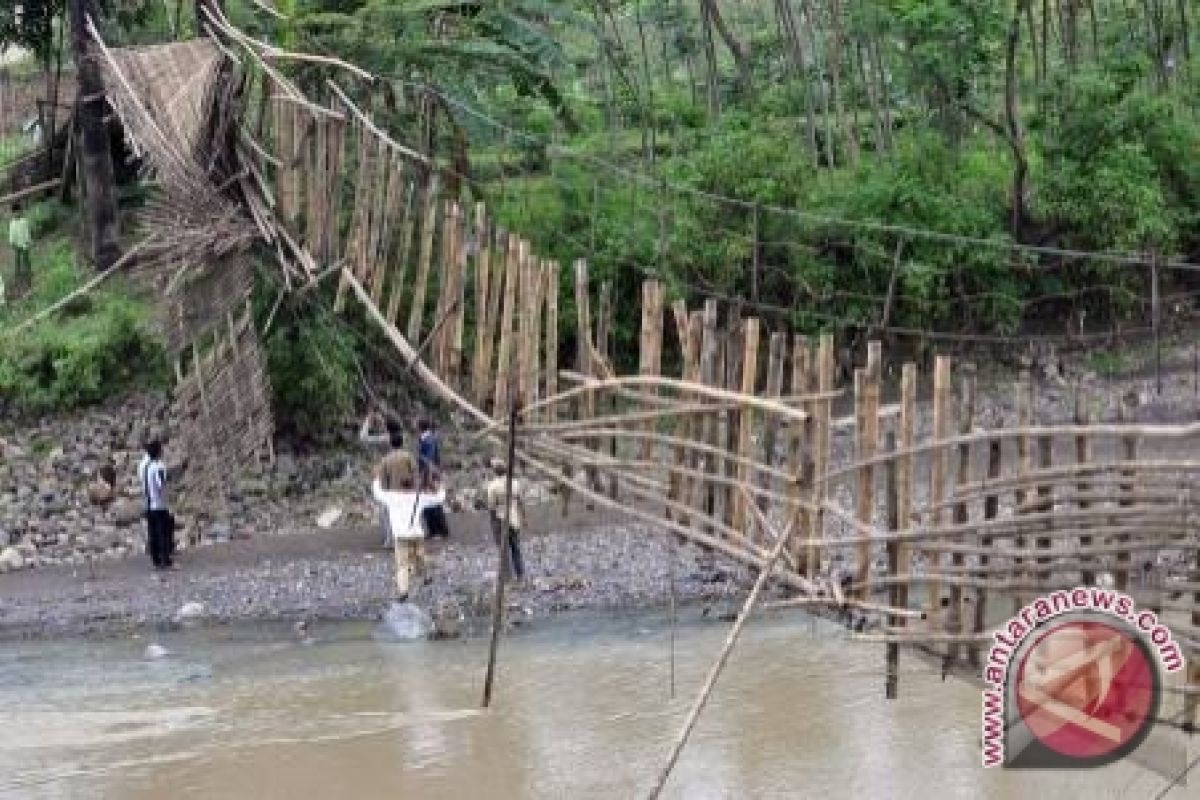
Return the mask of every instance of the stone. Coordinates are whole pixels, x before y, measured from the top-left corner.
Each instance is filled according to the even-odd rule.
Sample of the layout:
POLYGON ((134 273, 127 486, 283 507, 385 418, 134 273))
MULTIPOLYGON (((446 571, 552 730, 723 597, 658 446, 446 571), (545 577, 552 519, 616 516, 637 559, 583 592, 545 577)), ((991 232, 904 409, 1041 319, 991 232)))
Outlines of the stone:
POLYGON ((190 601, 182 605, 177 611, 175 616, 177 620, 182 621, 199 619, 204 616, 206 610, 203 603, 196 601, 190 601))
POLYGON ((159 660, 167 657, 171 654, 169 650, 160 644, 154 643, 147 645, 143 656, 147 660, 159 660))
POLYGON ((23 569, 25 565, 25 559, 17 548, 13 546, 9 546, 0 552, 0 573, 23 569))
POLYGON ((128 527, 142 520, 144 513, 143 505, 139 501, 131 499, 125 499, 116 504, 114 512, 114 520, 118 527, 128 527))
POLYGON ((333 526, 343 515, 343 509, 337 506, 330 506, 320 513, 316 518, 316 523, 319 528, 327 529, 333 526))
POLYGON ((88 500, 91 505, 105 507, 112 503, 114 499, 114 494, 113 487, 102 480, 97 480, 88 484, 87 489, 87 496, 88 500))

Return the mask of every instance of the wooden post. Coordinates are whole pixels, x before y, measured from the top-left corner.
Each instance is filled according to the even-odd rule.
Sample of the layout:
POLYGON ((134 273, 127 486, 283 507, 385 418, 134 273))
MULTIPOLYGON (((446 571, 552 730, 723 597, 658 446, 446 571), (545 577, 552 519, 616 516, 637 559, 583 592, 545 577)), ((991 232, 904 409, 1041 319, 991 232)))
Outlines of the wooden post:
MULTIPOLYGON (((1086 391, 1077 385, 1074 400, 1074 420, 1077 425, 1086 426, 1091 422, 1086 391)), ((1090 462, 1090 450, 1088 436, 1082 433, 1075 436, 1075 448, 1076 464, 1085 465, 1090 462)), ((1095 583, 1095 572, 1091 567, 1092 557, 1088 555, 1081 555, 1081 579, 1084 585, 1091 585, 1095 583)), ((1089 508, 1092 504, 1084 498, 1090 491, 1090 483, 1081 480, 1077 485, 1076 491, 1080 496, 1077 506, 1081 511, 1089 508)), ((1094 538, 1081 532, 1087 528, 1087 522, 1080 521, 1079 526, 1081 533, 1079 540, 1080 547, 1085 553, 1092 544, 1094 538)))
MULTIPOLYGON (((830 464, 832 400, 822 399, 817 402, 818 408, 816 445, 813 458, 813 500, 816 511, 810 538, 816 540, 824 540, 824 506, 827 500, 828 487, 826 477, 830 464)), ((833 390, 835 365, 834 352, 834 342, 832 334, 822 334, 819 340, 817 355, 818 392, 825 396, 833 390)), ((810 548, 809 561, 810 578, 820 570, 823 552, 810 548)))
MULTIPOLYGON (((901 378, 901 404, 899 420, 900 447, 904 454, 898 458, 898 484, 897 511, 899 526, 897 530, 904 533, 910 530, 914 505, 914 488, 915 459, 911 452, 916 440, 918 372, 916 364, 911 362, 903 364, 901 378)), ((912 576, 912 545, 907 541, 901 541, 898 551, 898 576, 912 576)), ((893 604, 896 608, 907 608, 909 600, 908 582, 898 584, 893 604)))
MULTIPOLYGON (((596 325, 596 344, 599 354, 606 365, 611 363, 614 349, 613 342, 615 323, 615 307, 613 285, 612 281, 604 281, 601 287, 596 325)), ((619 498, 619 480, 616 472, 612 470, 608 480, 608 494, 613 501, 619 498)), ((615 391, 608 394, 609 412, 615 416, 619 411, 619 396, 615 391)), ((608 440, 609 454, 615 460, 618 455, 618 438, 614 436, 608 440)))
POLYGON ((489 366, 487 358, 488 344, 490 293, 494 291, 490 266, 490 233, 484 204, 480 202, 476 204, 474 234, 477 249, 475 279, 475 335, 472 377, 472 392, 477 405, 482 406, 488 396, 489 366))
MULTIPOLYGON (((594 375, 590 346, 591 326, 590 301, 588 280, 588 264, 584 259, 580 259, 574 262, 575 284, 575 295, 577 315, 576 335, 577 343, 577 369, 579 373, 590 378, 594 375)), ((582 394, 577 411, 577 417, 590 420, 595 418, 595 392, 589 391, 582 394)), ((587 471, 587 485, 594 488, 596 484, 596 468, 588 466, 587 471)), ((595 506, 589 498, 586 505, 589 510, 595 506)))
MULTIPOLYGON (((545 300, 548 271, 543 260, 531 256, 529 270, 530 283, 529 292, 528 353, 527 376, 528 393, 524 395, 526 404, 534 404, 542 397, 540 383, 543 309, 545 300)), ((528 422, 536 422, 540 414, 539 410, 532 412, 528 422)))
MULTIPOLYGON (((703 383, 708 386, 717 386, 718 334, 717 328, 718 312, 717 300, 710 298, 705 301, 702 318, 702 337, 700 363, 700 376, 703 383)), ((716 484, 712 479, 696 483, 699 494, 694 505, 705 515, 714 516, 716 484)), ((701 441, 712 446, 718 446, 718 422, 715 414, 705 414, 702 419, 701 441)), ((715 475, 721 468, 721 464, 711 455, 704 455, 705 473, 715 475)))
MULTIPOLYGON (((1037 438, 1038 458, 1038 466, 1041 471, 1049 470, 1053 463, 1053 441, 1051 437, 1040 434, 1037 438)), ((1037 496, 1036 513, 1048 513, 1053 510, 1053 486, 1050 482, 1037 486, 1037 496)), ((1051 533, 1053 526, 1053 522, 1047 521, 1043 524, 1046 535, 1037 537, 1035 541, 1035 548, 1040 551, 1050 551, 1053 545, 1051 533)), ((1048 584, 1052 579, 1051 557, 1037 558, 1038 565, 1045 567, 1037 572, 1038 580, 1048 584)), ((1049 587, 1041 586, 1039 591, 1049 587)))
MULTIPOLYGON (((1000 440, 994 439, 988 442, 988 455, 987 478, 988 482, 994 482, 1000 478, 1002 469, 1002 448, 1000 440)), ((987 624, 987 591, 982 588, 978 591, 973 630, 976 634, 983 633, 987 624)), ((985 522, 997 519, 999 510, 999 496, 993 491, 984 496, 983 518, 985 522)), ((992 546, 994 540, 992 536, 982 536, 979 541, 983 551, 979 556, 980 578, 986 579, 990 562, 988 551, 992 546)), ((979 652, 973 649, 973 653, 979 652)))
MULTIPOLYGON (((885 468, 886 492, 886 511, 888 531, 895 534, 901 531, 898 471, 897 459, 894 455, 896 450, 896 433, 890 430, 885 437, 884 452, 893 456, 886 461, 885 468)), ((899 661, 899 645, 895 642, 890 642, 886 645, 885 666, 886 670, 885 689, 885 699, 895 700, 898 693, 899 661)), ((901 574, 900 562, 900 542, 896 539, 890 539, 887 544, 888 569, 889 579, 901 574)), ((892 608, 901 608, 901 583, 891 582, 889 590, 889 602, 892 608)), ((888 615, 888 626, 893 629, 899 625, 901 618, 894 615, 888 615)))
MULTIPOLYGON (((1133 506, 1132 496, 1136 493, 1136 470, 1134 466, 1138 458, 1138 437, 1131 432, 1121 437, 1122 459, 1127 466, 1119 472, 1124 480, 1120 485, 1118 490, 1121 498, 1117 504, 1121 507, 1133 506)), ((1117 553, 1117 571, 1115 577, 1116 588, 1121 591, 1128 591, 1130 583, 1129 579, 1132 556, 1128 549, 1123 549, 1117 553)), ((1132 424, 1135 420, 1132 404, 1123 403, 1119 407, 1120 421, 1132 424)), ((1130 536, 1126 534, 1117 534, 1117 543, 1127 548, 1130 536)))
POLYGON ((454 245, 453 250, 454 257, 452 265, 453 285, 451 296, 451 306, 452 323, 448 328, 448 343, 450 367, 449 375, 460 389, 464 384, 464 373, 463 369, 466 308, 466 273, 468 266, 466 246, 467 220, 466 209, 461 208, 456 202, 455 209, 454 245))
POLYGON ((506 573, 505 566, 509 560, 513 498, 513 476, 515 467, 516 429, 518 398, 510 392, 511 401, 508 412, 509 416, 505 489, 505 510, 504 523, 498 549, 496 581, 494 590, 488 663, 485 677, 482 702, 482 707, 486 708, 490 706, 499 639, 503 624, 504 597, 506 573))
MULTIPOLYGON (((417 183, 411 179, 407 181, 399 238, 399 250, 396 258, 397 264, 395 279, 392 284, 386 311, 387 320, 390 325, 395 325, 399 318, 403 297, 403 293, 407 286, 409 258, 415 226, 414 219, 417 213, 415 208, 417 183)), ((330 224, 330 236, 336 238, 336 230, 337 222, 335 217, 330 224)))
MULTIPOLYGON (((939 527, 942 520, 942 508, 945 497, 946 452, 941 442, 948 438, 949 422, 949 399, 951 384, 951 359, 947 356, 940 355, 935 358, 933 393, 933 435, 935 446, 930 455, 930 502, 932 506, 929 523, 930 527, 939 527)), ((927 603, 937 615, 941 613, 941 559, 937 549, 926 553, 927 571, 935 577, 929 582, 930 592, 927 603)))
MULTIPOLYGON (((958 432, 960 436, 969 436, 973 430, 976 390, 976 380, 972 370, 967 369, 961 381, 961 390, 958 432)), ((962 494, 970 481, 971 461, 971 444, 963 443, 958 446, 958 459, 956 479, 956 492, 962 494)), ((951 589, 951 601, 952 613, 958 618, 958 630, 953 633, 962 633, 968 630, 968 616, 965 612, 963 587, 956 584, 951 589)), ((966 501, 954 504, 953 519, 955 524, 966 525, 970 519, 970 510, 966 501)), ((956 577, 962 576, 965 557, 959 549, 952 553, 951 561, 956 577)), ((979 648, 972 648, 969 652, 972 666, 979 666, 979 648)), ((958 655, 956 647, 950 647, 951 659, 956 660, 958 655)), ((959 544, 965 544, 965 537, 955 537, 959 544)))
MULTIPOLYGON (((639 367, 639 375, 657 377, 661 371, 662 307, 662 284, 655 280, 648 280, 642 283, 642 310, 639 367)), ((643 441, 639 457, 642 461, 648 460, 652 457, 653 443, 648 439, 643 441)), ((646 424, 646 431, 652 433, 655 428, 655 422, 651 421, 646 424)), ((646 392, 651 395, 657 394, 652 388, 646 392)))
POLYGON ((440 245, 440 256, 437 261, 437 295, 435 325, 441 325, 433 334, 432 352, 430 360, 436 373, 453 386, 453 381, 448 377, 449 345, 451 322, 451 304, 453 300, 453 263, 455 259, 455 231, 457 227, 458 204, 446 198, 441 204, 443 223, 440 245))
MULTIPOLYGON (((787 343, 787 334, 781 331, 771 334, 769 341, 766 392, 769 399, 778 400, 782 397, 784 378, 787 343)), ((764 422, 762 450, 764 463, 769 466, 774 466, 776 462, 776 452, 780 418, 778 414, 768 414, 764 422)), ((767 488, 771 488, 771 479, 766 478, 767 488)))
POLYGON ((436 172, 431 174, 426 183, 422 219, 422 229, 416 276, 407 330, 407 339, 415 346, 420 340, 435 231, 437 225, 438 209, 437 200, 440 178, 436 172))
MULTIPOLYGON (((548 266, 546 289, 547 307, 546 318, 545 372, 546 397, 552 397, 558 395, 558 357, 559 335, 559 287, 560 265, 557 261, 549 261, 548 266)), ((557 420, 558 404, 547 407, 547 421, 552 422, 557 420)))
MULTIPOLYGON (((859 462, 870 462, 877 454, 879 442, 879 421, 878 417, 882 353, 881 342, 871 340, 868 344, 867 362, 864 369, 855 371, 855 405, 860 412, 859 426, 856 432, 858 458, 859 462)), ((873 528, 875 520, 875 467, 865 463, 858 471, 858 483, 856 495, 856 519, 867 528, 873 528)), ((870 596, 871 542, 863 541, 857 546, 856 561, 856 597, 866 599, 870 596)))
POLYGON ((513 357, 513 340, 515 335, 513 329, 517 288, 520 278, 520 267, 519 244, 516 236, 509 234, 507 238, 507 252, 504 287, 504 298, 500 323, 498 366, 496 374, 494 410, 497 416, 510 405, 509 395, 511 382, 510 377, 516 366, 513 357))
MULTIPOLYGON (((1015 499, 1018 509, 1024 506, 1028 497, 1028 476, 1032 470, 1032 443, 1030 437, 1024 433, 1032 424, 1034 403, 1034 390, 1030 373, 1022 370, 1016 389, 1017 426, 1023 433, 1017 439, 1017 472, 1019 480, 1015 495, 1015 499)), ((1018 579, 1023 576, 1022 564, 1025 560, 1017 556, 1013 562, 1013 576, 1018 579)), ((1013 614, 1019 613, 1024 600, 1019 592, 1013 595, 1013 614)), ((1014 539, 1014 546, 1018 549, 1023 549, 1026 545, 1025 536, 1018 535, 1014 539)))
MULTIPOLYGON (((795 499, 797 523, 801 541, 809 539, 812 531, 811 516, 807 511, 798 507, 806 487, 811 491, 812 482, 810 453, 813 440, 813 422, 815 414, 815 403, 804 403, 803 410, 809 415, 802 424, 791 423, 787 428, 788 440, 788 469, 793 478, 788 495, 795 499)), ((810 392, 811 363, 808 338, 796 333, 792 343, 792 369, 789 392, 793 395, 804 395, 810 392)), ((808 573, 807 560, 809 549, 798 544, 792 556, 803 575, 808 573)))
MULTIPOLYGON (((747 318, 743 324, 744 333, 741 384, 741 393, 746 396, 753 396, 756 390, 758 351, 760 328, 758 318, 747 318)), ((754 420, 754 414, 750 406, 744 405, 740 408, 738 443, 738 455, 745 459, 752 455, 752 440, 754 420)), ((733 527, 740 532, 746 533, 746 497, 741 491, 733 494, 733 527)), ((752 476, 748 465, 742 462, 738 467, 738 483, 744 486, 749 485, 752 476)), ((762 531, 756 526, 755 530, 760 532, 752 539, 761 538, 762 531)))

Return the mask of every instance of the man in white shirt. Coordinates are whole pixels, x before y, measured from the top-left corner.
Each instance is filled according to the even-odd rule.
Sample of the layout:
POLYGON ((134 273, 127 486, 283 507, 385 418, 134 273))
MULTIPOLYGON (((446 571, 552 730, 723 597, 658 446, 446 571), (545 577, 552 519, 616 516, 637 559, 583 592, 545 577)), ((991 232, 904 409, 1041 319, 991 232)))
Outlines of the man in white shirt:
POLYGON ((139 464, 137 473, 146 506, 147 534, 147 546, 149 554, 156 569, 174 569, 172 558, 174 550, 173 533, 174 523, 168 508, 166 468, 162 460, 162 443, 157 439, 153 439, 145 445, 145 454, 139 464))
POLYGON ((494 539, 498 547, 502 544, 506 513, 510 522, 509 552, 504 554, 503 569, 506 579, 510 572, 519 580, 524 580, 525 568, 520 543, 520 536, 525 515, 525 506, 522 498, 523 487, 520 481, 513 477, 511 509, 507 509, 508 501, 508 484, 505 461, 497 458, 491 461, 494 477, 485 487, 487 505, 494 539))
POLYGON ((383 508, 385 523, 390 533, 395 555, 397 592, 400 601, 407 601, 413 573, 425 574, 424 541, 425 533, 421 524, 421 512, 427 508, 440 505, 444 500, 444 489, 428 493, 416 492, 412 476, 395 490, 384 489, 381 479, 378 475, 372 482, 372 495, 383 508))

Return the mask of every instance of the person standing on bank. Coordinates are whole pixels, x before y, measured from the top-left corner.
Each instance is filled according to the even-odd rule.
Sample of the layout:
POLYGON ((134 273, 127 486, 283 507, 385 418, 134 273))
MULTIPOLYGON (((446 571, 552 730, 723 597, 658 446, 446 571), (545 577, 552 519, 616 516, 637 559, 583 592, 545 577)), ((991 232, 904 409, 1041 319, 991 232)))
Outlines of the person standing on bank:
POLYGON ((148 552, 156 569, 174 569, 172 558, 174 550, 174 523, 168 508, 167 485, 167 471, 162 459, 162 443, 157 439, 153 439, 145 445, 145 453, 138 467, 138 477, 146 503, 147 541, 148 552))
POLYGON ((8 226, 8 240, 13 252, 13 282, 12 291, 14 298, 19 298, 28 290, 32 282, 32 272, 30 254, 32 239, 31 227, 28 218, 24 216, 22 203, 18 202, 12 206, 12 217, 8 226))
POLYGON ((440 443, 433 425, 429 420, 424 419, 419 422, 418 463, 422 491, 432 491, 440 479, 441 473, 440 443))
POLYGON ((507 509, 508 491, 507 468, 504 460, 496 458, 491 461, 494 476, 485 489, 487 505, 494 539, 498 547, 502 546, 506 513, 510 522, 509 552, 502 554, 502 570, 506 579, 513 574, 517 580, 523 580, 525 576, 525 566, 520 545, 520 536, 525 516, 522 483, 514 477, 512 481, 512 494, 511 509, 507 509))

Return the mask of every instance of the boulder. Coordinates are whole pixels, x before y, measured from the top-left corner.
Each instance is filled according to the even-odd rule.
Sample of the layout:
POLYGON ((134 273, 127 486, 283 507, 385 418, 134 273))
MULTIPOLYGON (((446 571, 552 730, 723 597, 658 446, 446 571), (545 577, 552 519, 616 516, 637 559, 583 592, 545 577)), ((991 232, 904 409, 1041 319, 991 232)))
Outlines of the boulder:
POLYGON ((316 523, 319 528, 326 529, 331 528, 343 515, 343 509, 337 506, 330 506, 320 513, 316 518, 316 523))

